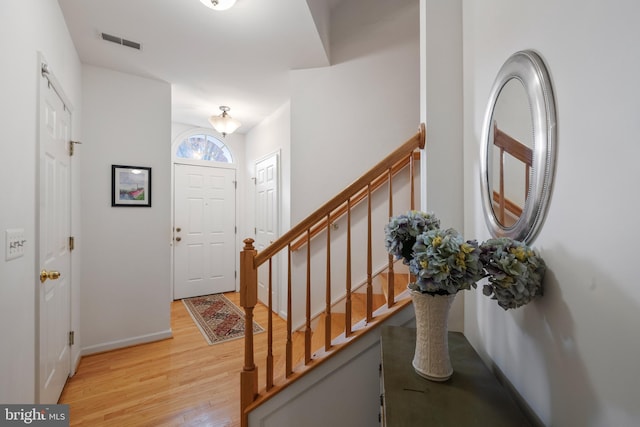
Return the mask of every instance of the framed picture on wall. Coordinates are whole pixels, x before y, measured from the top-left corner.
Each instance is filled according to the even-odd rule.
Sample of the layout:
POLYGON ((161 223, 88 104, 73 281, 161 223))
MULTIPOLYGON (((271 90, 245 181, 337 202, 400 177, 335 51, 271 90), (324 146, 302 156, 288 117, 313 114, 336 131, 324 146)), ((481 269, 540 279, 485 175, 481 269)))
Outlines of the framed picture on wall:
POLYGON ((151 207, 151 167, 112 165, 112 207, 151 207))

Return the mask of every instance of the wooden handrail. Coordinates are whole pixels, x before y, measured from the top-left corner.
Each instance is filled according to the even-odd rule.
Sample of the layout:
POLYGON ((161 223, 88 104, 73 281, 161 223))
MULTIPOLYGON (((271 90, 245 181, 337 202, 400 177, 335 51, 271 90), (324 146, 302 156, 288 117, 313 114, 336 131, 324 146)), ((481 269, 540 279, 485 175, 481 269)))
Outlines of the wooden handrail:
POLYGON ((393 258, 389 259, 388 272, 387 305, 375 309, 373 301, 373 278, 372 248, 373 244, 372 221, 373 212, 372 193, 388 182, 389 216, 393 215, 393 176, 408 168, 410 179, 410 208, 414 209, 415 188, 414 181, 416 150, 425 148, 426 127, 422 123, 418 132, 358 179, 260 252, 256 251, 251 238, 244 240, 245 245, 240 255, 240 302, 245 312, 245 352, 244 365, 241 374, 241 422, 243 427, 248 425, 248 412, 260 401, 265 401, 309 370, 344 348, 346 344, 356 339, 408 304, 410 300, 406 291, 396 301, 394 293, 393 258), (274 381, 274 361, 272 325, 272 258, 283 250, 287 250, 287 330, 284 354, 285 371, 283 377, 278 377, 278 383, 274 381), (353 206, 367 198, 366 217, 366 287, 365 314, 363 320, 352 319, 353 304, 358 301, 353 298, 351 252, 351 213, 353 206), (311 294, 318 294, 312 291, 311 250, 311 238, 327 228, 325 303, 325 332, 322 349, 312 354, 312 327, 311 294), (347 216, 346 236, 344 332, 336 338, 332 339, 339 331, 332 331, 331 316, 332 309, 331 292, 331 248, 332 242, 330 224, 343 215, 347 216), (304 351, 302 368, 293 368, 292 293, 292 251, 304 245, 307 245, 306 258, 306 273, 304 291, 306 298, 304 307, 305 321, 303 329, 304 351), (266 360, 266 379, 263 391, 259 392, 258 369, 254 359, 253 311, 258 302, 258 267, 267 262, 269 263, 268 275, 269 309, 266 360))
POLYGON ((259 266, 286 247, 297 238, 323 219, 327 215, 344 204, 347 199, 354 196, 370 183, 395 165, 410 153, 416 149, 423 149, 425 145, 426 130, 424 124, 421 124, 418 132, 403 143, 403 144, 337 195, 324 204, 314 212, 295 226, 285 233, 257 255, 255 259, 255 267, 259 266))
MULTIPOLYGON (((388 182, 394 176, 404 169, 411 162, 411 158, 405 157, 399 161, 389 170, 371 182, 371 191, 373 192, 388 182)), ((311 239, 327 228, 328 225, 332 224, 347 213, 347 204, 343 203, 340 207, 331 212, 327 220, 326 218, 317 223, 309 230, 311 239)), ((363 189, 350 198, 352 207, 356 206, 368 197, 367 188, 363 189)), ((292 250, 296 251, 306 244, 306 236, 301 236, 291 244, 292 250)), ((420 152, 413 152, 413 161, 419 160, 420 156, 420 152)))

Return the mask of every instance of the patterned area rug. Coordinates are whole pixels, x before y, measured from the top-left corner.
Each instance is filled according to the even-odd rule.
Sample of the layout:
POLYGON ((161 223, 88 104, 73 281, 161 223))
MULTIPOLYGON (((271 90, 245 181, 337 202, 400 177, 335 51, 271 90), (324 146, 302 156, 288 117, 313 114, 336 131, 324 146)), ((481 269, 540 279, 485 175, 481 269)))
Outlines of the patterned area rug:
MULTIPOLYGON (((243 311, 222 294, 215 294, 198 297, 188 298, 182 300, 194 321, 207 341, 209 345, 215 344, 243 337, 245 329, 245 317, 243 311)), ((253 324, 253 333, 263 332, 265 330, 254 321, 253 324)))

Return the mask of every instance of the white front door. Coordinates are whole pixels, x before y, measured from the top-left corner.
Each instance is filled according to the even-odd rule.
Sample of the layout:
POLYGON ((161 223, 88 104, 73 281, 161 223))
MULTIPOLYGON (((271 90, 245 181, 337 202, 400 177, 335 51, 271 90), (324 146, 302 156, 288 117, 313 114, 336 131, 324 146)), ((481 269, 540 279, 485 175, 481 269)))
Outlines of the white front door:
POLYGON ((174 193, 174 299, 179 299, 235 290, 236 253, 235 242, 235 169, 175 164, 174 176, 175 180, 174 193))
POLYGON ((38 402, 42 404, 56 404, 70 372, 71 362, 69 340, 70 320, 71 257, 69 248, 70 226, 70 187, 71 165, 69 152, 71 115, 60 98, 49 84, 44 76, 41 80, 39 104, 39 231, 38 267, 42 274, 36 281, 39 289, 38 330, 39 359, 38 372, 39 383, 38 402))
MULTIPOLYGON (((278 154, 273 154, 268 157, 257 162, 255 167, 256 179, 256 236, 255 247, 259 252, 278 238, 279 206, 278 188, 279 184, 279 173, 278 154)), ((268 286, 268 264, 264 263, 258 270, 258 298, 267 306, 269 297, 268 286)), ((273 310, 278 312, 278 270, 277 257, 272 264, 272 292, 273 310)))

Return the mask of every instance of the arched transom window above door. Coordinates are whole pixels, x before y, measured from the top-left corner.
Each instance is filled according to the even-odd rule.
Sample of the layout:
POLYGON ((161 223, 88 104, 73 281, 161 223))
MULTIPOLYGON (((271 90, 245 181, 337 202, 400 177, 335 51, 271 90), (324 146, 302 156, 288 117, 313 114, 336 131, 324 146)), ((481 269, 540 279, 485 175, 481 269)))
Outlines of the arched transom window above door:
POLYGON ((176 159, 200 160, 224 163, 234 163, 233 157, 230 150, 223 142, 211 135, 203 134, 192 134, 181 141, 178 145, 175 154, 176 159))

